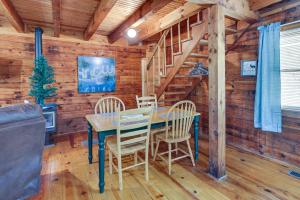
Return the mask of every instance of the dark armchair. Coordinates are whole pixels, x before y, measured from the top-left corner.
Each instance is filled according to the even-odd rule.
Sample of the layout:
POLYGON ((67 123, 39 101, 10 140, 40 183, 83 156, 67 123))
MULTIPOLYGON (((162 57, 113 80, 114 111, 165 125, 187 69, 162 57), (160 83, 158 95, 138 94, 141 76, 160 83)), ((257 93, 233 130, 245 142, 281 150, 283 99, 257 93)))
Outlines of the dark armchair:
POLYGON ((45 121, 40 108, 38 105, 26 104, 21 105, 17 105, 0 108, 0 199, 12 200, 19 199, 24 199, 38 192, 40 185, 40 177, 42 158, 42 154, 44 146, 45 136, 45 121))

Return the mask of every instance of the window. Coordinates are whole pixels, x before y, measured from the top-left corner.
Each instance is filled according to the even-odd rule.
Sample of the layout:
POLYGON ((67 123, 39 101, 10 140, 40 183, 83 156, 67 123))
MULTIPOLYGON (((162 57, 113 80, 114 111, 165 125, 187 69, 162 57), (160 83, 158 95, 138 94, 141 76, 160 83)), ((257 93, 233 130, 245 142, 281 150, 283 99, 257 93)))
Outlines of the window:
POLYGON ((281 78, 281 102, 283 110, 300 110, 300 28, 296 28, 298 29, 294 29, 286 30, 281 32, 280 46, 281 78))

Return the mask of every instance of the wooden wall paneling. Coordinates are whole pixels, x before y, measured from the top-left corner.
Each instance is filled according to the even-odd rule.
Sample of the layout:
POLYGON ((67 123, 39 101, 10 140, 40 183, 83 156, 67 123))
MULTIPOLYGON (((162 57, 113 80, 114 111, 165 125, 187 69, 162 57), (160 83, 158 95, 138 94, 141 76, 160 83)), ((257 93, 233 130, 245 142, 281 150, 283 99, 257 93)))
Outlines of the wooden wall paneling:
MULTIPOLYGON (((94 44, 95 43, 64 41, 62 40, 43 38, 43 51, 48 60, 49 64, 54 67, 56 83, 58 90, 58 94, 55 98, 47 99, 47 102, 53 102, 58 104, 58 134, 86 131, 86 122, 84 118, 85 114, 92 113, 96 102, 101 96, 108 95, 116 96, 122 99, 125 103, 127 108, 133 108, 136 106, 135 95, 141 95, 141 58, 145 57, 145 50, 142 48, 124 47, 94 44), (112 93, 79 94, 77 88, 77 55, 113 57, 116 59, 116 91, 112 93)), ((20 67, 20 81, 11 89, 2 89, 2 83, 0 82, 1 93, 0 96, 0 106, 16 103, 21 103, 26 99, 33 101, 34 99, 28 96, 29 88, 29 76, 31 75, 34 64, 34 38, 30 37, 11 35, 1 35, 0 40, 0 63, 4 63, 3 58, 7 58, 20 67)))

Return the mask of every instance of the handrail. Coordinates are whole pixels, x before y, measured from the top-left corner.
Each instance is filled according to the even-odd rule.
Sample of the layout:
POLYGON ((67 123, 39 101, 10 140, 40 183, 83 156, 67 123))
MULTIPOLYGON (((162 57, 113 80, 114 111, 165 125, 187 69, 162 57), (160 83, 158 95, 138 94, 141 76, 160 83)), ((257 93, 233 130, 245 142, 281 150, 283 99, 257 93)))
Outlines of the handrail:
POLYGON ((149 60, 148 61, 146 65, 147 70, 149 70, 150 66, 150 64, 152 61, 154 57, 154 56, 162 42, 163 42, 165 37, 166 37, 169 32, 170 29, 166 29, 168 30, 165 30, 163 34, 155 47, 154 50, 151 55, 149 60))

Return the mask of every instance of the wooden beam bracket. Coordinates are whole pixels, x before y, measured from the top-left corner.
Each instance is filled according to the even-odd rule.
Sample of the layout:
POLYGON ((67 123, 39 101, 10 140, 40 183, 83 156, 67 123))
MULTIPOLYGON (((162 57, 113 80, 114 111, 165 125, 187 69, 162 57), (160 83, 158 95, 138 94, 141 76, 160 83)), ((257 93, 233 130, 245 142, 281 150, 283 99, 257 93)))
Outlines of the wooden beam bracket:
POLYGON ((84 38, 85 40, 89 40, 95 33, 100 25, 103 21, 114 6, 117 1, 118 0, 101 0, 97 8, 88 25, 84 33, 84 38))
POLYGON ((59 37, 61 28, 61 0, 52 0, 52 9, 53 21, 54 37, 59 37))
POLYGON ((25 26, 22 19, 21 18, 14 7, 11 1, 9 0, 0 0, 0 8, 1 6, 4 13, 8 20, 11 24, 16 30, 18 32, 24 33, 25 31, 25 26))

